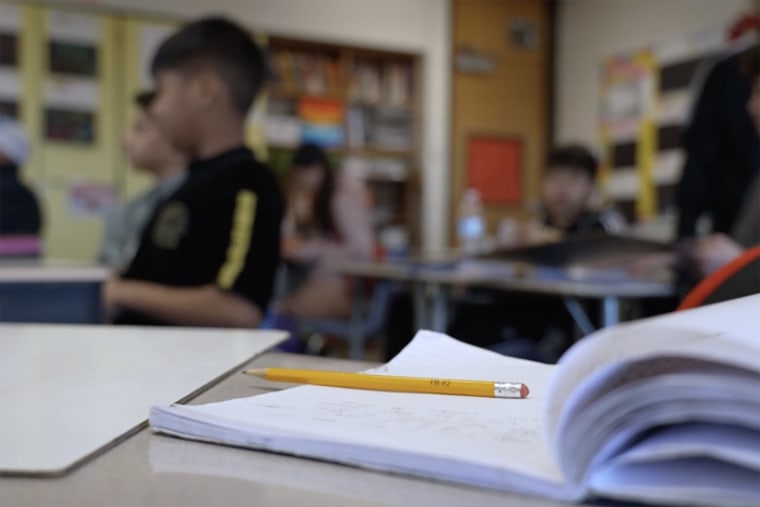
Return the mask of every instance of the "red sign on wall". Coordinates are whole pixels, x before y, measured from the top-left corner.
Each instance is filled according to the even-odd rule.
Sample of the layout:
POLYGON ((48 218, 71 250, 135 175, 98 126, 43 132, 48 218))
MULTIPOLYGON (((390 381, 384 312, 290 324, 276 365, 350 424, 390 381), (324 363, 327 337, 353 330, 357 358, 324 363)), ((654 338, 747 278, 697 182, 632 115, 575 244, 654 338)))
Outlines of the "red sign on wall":
POLYGON ((482 200, 485 204, 514 205, 521 203, 522 144, 519 139, 506 137, 484 136, 473 136, 469 138, 468 151, 468 187, 478 189, 482 200))

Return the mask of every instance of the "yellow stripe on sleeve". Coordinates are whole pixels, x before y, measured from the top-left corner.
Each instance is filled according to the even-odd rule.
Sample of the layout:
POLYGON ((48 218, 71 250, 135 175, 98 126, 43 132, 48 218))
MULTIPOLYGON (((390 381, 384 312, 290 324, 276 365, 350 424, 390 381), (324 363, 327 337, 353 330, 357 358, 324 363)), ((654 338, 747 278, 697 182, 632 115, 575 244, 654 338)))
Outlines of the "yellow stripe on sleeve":
POLYGON ((217 278, 217 285, 223 289, 229 289, 233 286, 243 267, 250 248, 250 242, 255 218, 257 197, 251 190, 241 190, 237 194, 230 237, 230 242, 227 250, 225 262, 220 269, 217 278))

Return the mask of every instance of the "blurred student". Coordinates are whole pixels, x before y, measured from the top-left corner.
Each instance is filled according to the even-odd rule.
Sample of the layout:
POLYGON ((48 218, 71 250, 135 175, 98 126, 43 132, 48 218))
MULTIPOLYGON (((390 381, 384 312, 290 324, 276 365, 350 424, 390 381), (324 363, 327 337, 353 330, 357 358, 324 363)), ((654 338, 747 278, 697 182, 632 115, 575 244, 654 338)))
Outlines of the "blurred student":
MULTIPOLYGON (((679 293, 681 297, 690 292, 696 283, 714 273, 743 254, 749 249, 760 245, 760 171, 748 185, 743 200, 735 205, 739 211, 729 234, 716 232, 691 240, 683 241, 680 248, 680 254, 666 254, 644 257, 631 267, 636 272, 656 271, 668 266, 677 266, 683 279, 679 281, 679 293)), ((719 294, 714 295, 724 299, 760 292, 760 266, 756 263, 751 263, 731 276, 730 285, 723 284, 719 294)), ((746 65, 741 69, 754 84, 753 90, 745 107, 756 131, 760 134, 760 77, 760 51, 756 46, 754 55, 746 60, 746 65)))
POLYGON ((540 214, 535 219, 525 222, 519 222, 508 218, 499 225, 498 240, 501 246, 510 247, 559 240, 569 235, 594 232, 614 234, 622 232, 625 226, 622 217, 611 208, 595 209, 591 206, 598 167, 598 161, 587 148, 577 145, 568 145, 552 149, 547 157, 545 169, 542 175, 540 191, 540 214))
MULTIPOLYGON (((576 234, 593 233, 617 234, 624 230, 624 219, 612 208, 595 209, 591 204, 594 192, 598 163, 588 148, 577 145, 559 146, 548 153, 541 181, 539 215, 530 221, 506 219, 500 224, 497 240, 499 246, 509 248, 556 241, 576 234)), ((560 300, 554 297, 497 291, 478 291, 478 299, 488 303, 461 301, 456 307, 456 316, 447 331, 455 337, 476 345, 489 347, 503 341, 507 335, 528 339, 533 359, 552 360, 559 356, 570 342, 574 331, 573 322, 560 300), (540 318, 536 317, 536 308, 540 309, 540 318)), ((395 314, 388 326, 387 357, 393 357, 406 343, 406 338, 413 335, 411 302, 398 299, 393 302, 391 312, 395 314)))
MULTIPOLYGON (((701 276, 706 276, 714 272, 743 253, 748 248, 760 245, 760 171, 748 189, 742 203, 731 234, 715 233, 696 240, 691 258, 701 276)), ((749 67, 746 71, 748 75, 754 82, 753 91, 747 103, 746 108, 757 132, 760 133, 760 79, 758 75, 760 71, 760 50, 755 49, 753 63, 749 63, 749 67)), ((760 273, 753 272, 755 290, 760 290, 760 273)))
POLYGON ((41 214, 39 204, 34 194, 20 179, 19 175, 20 167, 25 163, 28 151, 28 144, 27 139, 20 125, 10 117, 0 116, 0 235, 29 235, 36 236, 40 233, 41 225, 41 214))
POLYGON ((677 235, 679 239, 694 237, 697 232, 697 223, 702 216, 709 215, 712 222, 712 232, 730 234, 735 224, 747 190, 760 170, 760 139, 745 108, 751 92, 752 83, 742 67, 757 57, 760 2, 754 1, 754 12, 743 15, 731 28, 729 36, 731 43, 727 50, 705 64, 698 71, 693 84, 695 99, 690 120, 684 132, 683 145, 686 157, 677 196, 677 205, 679 212, 677 235))
POLYGON ((345 279, 320 269, 325 261, 346 259, 357 260, 369 260, 373 253, 373 242, 367 192, 361 180, 342 173, 336 175, 324 151, 316 145, 307 144, 300 147, 293 157, 287 192, 287 207, 284 224, 283 258, 293 265, 305 272, 276 307, 276 314, 295 319, 320 318, 343 318, 348 316, 351 304, 351 290, 345 279))
POLYGON ((138 249, 143 230, 158 205, 178 188, 184 179, 187 164, 185 156, 172 145, 169 139, 150 116, 149 108, 154 96, 154 92, 142 92, 135 97, 136 109, 134 119, 123 139, 123 146, 130 163, 138 170, 145 172, 155 180, 155 186, 124 205, 120 206, 108 215, 105 225, 105 231, 99 257, 100 261, 120 272, 126 268, 138 249))
POLYGON ((103 302, 115 323, 144 325, 157 324, 248 327, 258 326, 270 301, 279 254, 282 201, 275 178, 244 145, 244 124, 248 111, 265 82, 266 67, 264 54, 244 29, 223 18, 206 18, 186 25, 162 43, 152 61, 151 70, 156 83, 156 95, 150 107, 151 115, 173 144, 190 161, 186 179, 178 189, 158 206, 143 233, 138 251, 122 277, 111 280, 104 287, 103 302))

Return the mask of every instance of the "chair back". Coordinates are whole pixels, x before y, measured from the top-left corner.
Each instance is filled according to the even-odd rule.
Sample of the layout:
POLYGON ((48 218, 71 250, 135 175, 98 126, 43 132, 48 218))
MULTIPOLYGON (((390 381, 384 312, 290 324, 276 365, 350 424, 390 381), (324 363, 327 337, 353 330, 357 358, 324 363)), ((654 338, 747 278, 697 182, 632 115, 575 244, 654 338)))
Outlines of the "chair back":
POLYGON ((686 296, 677 307, 677 311, 683 310, 758 293, 760 292, 760 245, 746 250, 738 257, 723 266, 699 282, 686 296))

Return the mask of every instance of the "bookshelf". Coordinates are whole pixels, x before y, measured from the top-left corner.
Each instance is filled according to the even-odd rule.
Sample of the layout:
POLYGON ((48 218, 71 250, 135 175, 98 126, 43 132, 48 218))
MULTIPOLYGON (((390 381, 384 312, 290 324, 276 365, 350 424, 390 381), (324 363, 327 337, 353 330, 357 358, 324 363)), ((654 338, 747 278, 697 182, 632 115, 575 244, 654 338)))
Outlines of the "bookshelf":
POLYGON ((327 151, 334 168, 359 175, 366 182, 370 195, 375 236, 381 243, 385 233, 404 231, 411 248, 419 244, 419 152, 418 59, 416 55, 277 37, 269 37, 269 44, 273 81, 269 88, 265 126, 265 136, 272 168, 282 178, 286 177, 292 154, 301 143, 310 142, 320 145, 327 151))

